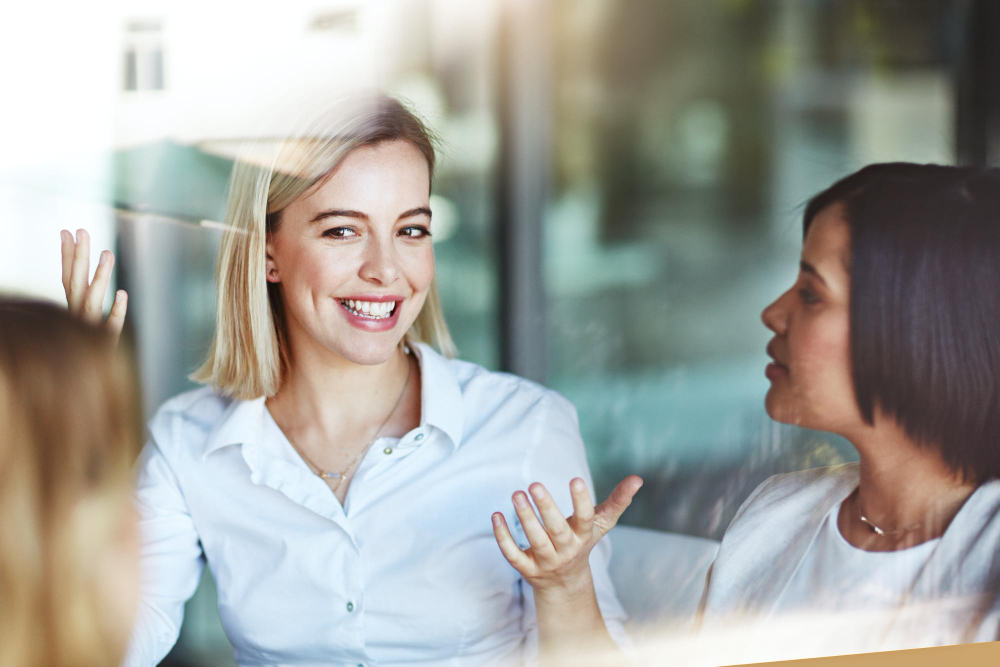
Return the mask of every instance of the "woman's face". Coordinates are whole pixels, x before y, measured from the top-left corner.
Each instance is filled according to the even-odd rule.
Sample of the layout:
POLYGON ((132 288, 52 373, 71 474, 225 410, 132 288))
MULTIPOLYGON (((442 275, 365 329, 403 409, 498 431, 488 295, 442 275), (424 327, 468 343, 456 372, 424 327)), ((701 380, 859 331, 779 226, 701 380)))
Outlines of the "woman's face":
POLYGON ((843 204, 836 203, 820 211, 813 220, 804 242, 798 278, 794 285, 763 311, 761 320, 775 335, 766 348, 773 361, 767 366, 766 374, 771 383, 765 402, 767 412, 776 421, 846 435, 863 421, 857 406, 852 378, 849 342, 850 244, 850 228, 843 216, 843 204))
POLYGON ((392 141, 353 150, 325 182, 304 194, 282 211, 278 228, 267 244, 267 280, 281 285, 292 350, 298 355, 305 347, 319 347, 357 364, 379 364, 388 360, 422 308, 436 269, 430 235, 429 167, 422 153, 408 141, 392 141))

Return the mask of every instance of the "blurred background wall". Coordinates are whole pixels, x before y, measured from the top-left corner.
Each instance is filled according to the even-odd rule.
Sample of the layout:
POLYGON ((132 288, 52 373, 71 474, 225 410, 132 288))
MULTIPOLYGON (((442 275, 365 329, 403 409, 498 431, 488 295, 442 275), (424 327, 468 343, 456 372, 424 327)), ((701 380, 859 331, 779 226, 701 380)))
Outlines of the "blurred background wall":
MULTIPOLYGON (((139 344, 147 410, 192 385, 185 378, 204 354, 214 318, 213 268, 231 161, 243 140, 280 135, 284 108, 319 102, 350 86, 378 87, 407 99, 442 137, 443 154, 432 200, 439 277, 446 314, 464 358, 546 382, 576 403, 599 495, 627 473, 640 473, 648 482, 624 520, 632 524, 718 539, 741 501, 770 474, 848 460, 854 450, 830 436, 773 424, 763 411, 766 332, 758 313, 795 279, 803 202, 838 178, 875 160, 988 164, 1000 149, 1000 48, 993 44, 1000 25, 1000 3, 985 0, 295 0, 258 6, 248 2, 133 0, 127 3, 24 3, 0 24, 0 57, 6 102, 0 112, 0 290, 61 300, 58 229, 86 227, 94 237, 93 257, 105 246, 119 253, 116 282, 130 291, 129 324, 139 344)), ((233 664, 215 612, 213 583, 208 575, 189 606, 181 640, 167 665, 233 664)))

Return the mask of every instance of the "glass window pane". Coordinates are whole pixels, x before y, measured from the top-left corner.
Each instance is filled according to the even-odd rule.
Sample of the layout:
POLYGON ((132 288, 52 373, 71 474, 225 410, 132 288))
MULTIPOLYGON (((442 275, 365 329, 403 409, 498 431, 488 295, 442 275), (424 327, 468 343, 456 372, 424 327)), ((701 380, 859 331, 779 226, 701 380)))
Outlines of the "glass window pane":
POLYGON ((555 182, 546 223, 545 271, 549 304, 548 346, 550 383, 576 403, 599 494, 606 494, 625 473, 640 473, 647 481, 626 518, 640 525, 719 538, 742 500, 772 473, 830 464, 856 457, 853 448, 834 437, 772 423, 763 410, 766 331, 760 320, 760 310, 794 282, 800 248, 802 203, 838 178, 872 161, 953 162, 955 71, 960 24, 955 2, 877 3, 646 1, 610 3, 562 0, 556 4, 555 182))

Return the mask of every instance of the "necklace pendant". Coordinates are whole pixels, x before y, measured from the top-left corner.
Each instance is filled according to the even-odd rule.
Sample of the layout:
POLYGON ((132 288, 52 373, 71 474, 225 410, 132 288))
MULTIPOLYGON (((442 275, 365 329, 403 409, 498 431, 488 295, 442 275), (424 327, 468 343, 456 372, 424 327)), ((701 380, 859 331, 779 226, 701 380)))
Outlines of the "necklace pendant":
POLYGON ((867 519, 867 517, 863 515, 859 515, 860 520, 872 530, 876 534, 880 536, 885 536, 885 531, 867 519))
POLYGON ((342 480, 344 479, 344 475, 340 473, 323 471, 322 470, 319 472, 319 476, 324 479, 333 479, 342 480))

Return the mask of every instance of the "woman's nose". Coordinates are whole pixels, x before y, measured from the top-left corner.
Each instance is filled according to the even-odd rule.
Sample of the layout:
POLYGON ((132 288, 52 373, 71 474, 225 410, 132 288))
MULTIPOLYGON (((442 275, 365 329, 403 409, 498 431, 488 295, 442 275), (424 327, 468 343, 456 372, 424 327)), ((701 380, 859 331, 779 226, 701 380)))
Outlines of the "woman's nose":
POLYGON ((769 329, 779 335, 784 335, 787 327, 787 311, 784 305, 785 298, 790 292, 786 292, 769 305, 762 311, 761 318, 764 325, 769 329))
POLYGON ((395 253, 391 246, 373 238, 366 249, 363 263, 361 267, 360 276, 367 281, 383 285, 389 285, 397 279, 399 274, 395 253))

